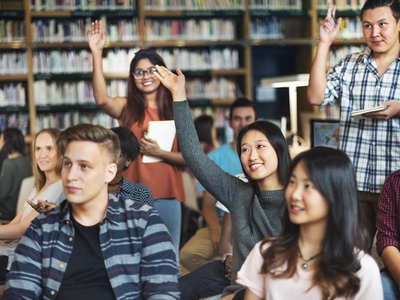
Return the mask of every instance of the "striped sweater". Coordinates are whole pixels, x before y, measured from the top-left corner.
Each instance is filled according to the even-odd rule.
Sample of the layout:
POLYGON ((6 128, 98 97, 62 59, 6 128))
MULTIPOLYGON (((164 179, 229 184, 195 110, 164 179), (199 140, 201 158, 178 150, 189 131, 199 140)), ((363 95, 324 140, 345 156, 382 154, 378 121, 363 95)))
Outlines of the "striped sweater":
MULTIPOLYGON (((100 224, 99 238, 107 273, 116 299, 179 299, 177 280, 178 269, 175 260, 174 248, 167 230, 164 224, 155 209, 137 202, 118 198, 109 193, 109 205, 100 224)), ((10 272, 7 278, 3 299, 55 299, 63 278, 74 243, 74 225, 71 220, 70 205, 65 200, 62 204, 45 215, 40 215, 32 222, 15 251, 15 259, 12 264, 10 272)))

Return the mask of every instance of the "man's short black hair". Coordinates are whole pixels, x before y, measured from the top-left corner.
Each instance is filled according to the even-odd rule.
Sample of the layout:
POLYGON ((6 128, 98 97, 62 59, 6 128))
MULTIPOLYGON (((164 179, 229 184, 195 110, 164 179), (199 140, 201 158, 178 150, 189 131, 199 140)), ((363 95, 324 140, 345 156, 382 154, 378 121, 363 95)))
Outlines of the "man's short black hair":
POLYGON ((398 21, 399 21, 400 17, 400 1, 398 0, 367 0, 364 4, 361 10, 361 20, 365 11, 365 10, 374 9, 387 6, 391 9, 393 17, 398 21))
POLYGON ((257 111, 254 102, 245 97, 239 97, 230 105, 229 114, 229 120, 233 119, 232 118, 232 114, 234 109, 242 107, 249 107, 253 108, 255 115, 255 121, 257 118, 257 111))
POLYGON ((118 138, 119 138, 121 151, 122 155, 125 156, 133 162, 138 156, 140 152, 140 147, 139 142, 137 138, 133 132, 128 128, 126 127, 121 126, 112 128, 110 130, 117 134, 118 138))

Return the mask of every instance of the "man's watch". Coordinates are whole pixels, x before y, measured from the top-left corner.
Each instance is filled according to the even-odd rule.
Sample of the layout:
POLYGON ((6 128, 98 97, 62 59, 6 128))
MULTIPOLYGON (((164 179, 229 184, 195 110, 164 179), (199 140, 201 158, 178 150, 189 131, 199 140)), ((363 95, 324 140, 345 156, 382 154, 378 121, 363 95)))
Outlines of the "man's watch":
POLYGON ((232 256, 232 253, 224 253, 222 256, 222 263, 226 263, 225 262, 228 257, 228 256, 232 256))

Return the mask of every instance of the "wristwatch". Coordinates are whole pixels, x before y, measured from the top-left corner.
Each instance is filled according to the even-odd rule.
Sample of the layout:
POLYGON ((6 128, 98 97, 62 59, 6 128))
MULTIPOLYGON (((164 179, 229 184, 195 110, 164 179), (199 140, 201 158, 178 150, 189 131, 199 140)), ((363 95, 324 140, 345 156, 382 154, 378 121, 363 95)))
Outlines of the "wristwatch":
POLYGON ((226 263, 225 262, 228 257, 228 256, 232 256, 232 253, 224 253, 222 256, 222 263, 226 263))

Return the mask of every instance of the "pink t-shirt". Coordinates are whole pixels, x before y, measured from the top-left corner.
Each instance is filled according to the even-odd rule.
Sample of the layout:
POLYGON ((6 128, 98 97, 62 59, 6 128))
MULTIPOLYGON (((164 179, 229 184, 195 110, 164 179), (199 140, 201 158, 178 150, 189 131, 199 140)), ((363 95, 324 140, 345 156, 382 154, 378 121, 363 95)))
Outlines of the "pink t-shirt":
MULTIPOLYGON (((305 272, 299 265, 296 274, 292 278, 284 279, 273 278, 269 275, 265 274, 259 274, 263 260, 260 249, 260 241, 254 247, 242 266, 238 274, 237 283, 243 285, 260 298, 267 300, 278 299, 322 299, 322 294, 319 288, 315 286, 309 289, 314 271, 305 272)), ((365 300, 379 300, 383 299, 383 292, 380 277, 379 269, 374 259, 370 256, 363 253, 360 261, 361 267, 357 274, 361 281, 360 289, 354 299, 365 300)), ((265 244, 263 251, 268 248, 269 244, 265 244)), ((340 300, 345 298, 336 298, 340 300)), ((283 265, 282 269, 286 268, 283 265)))

